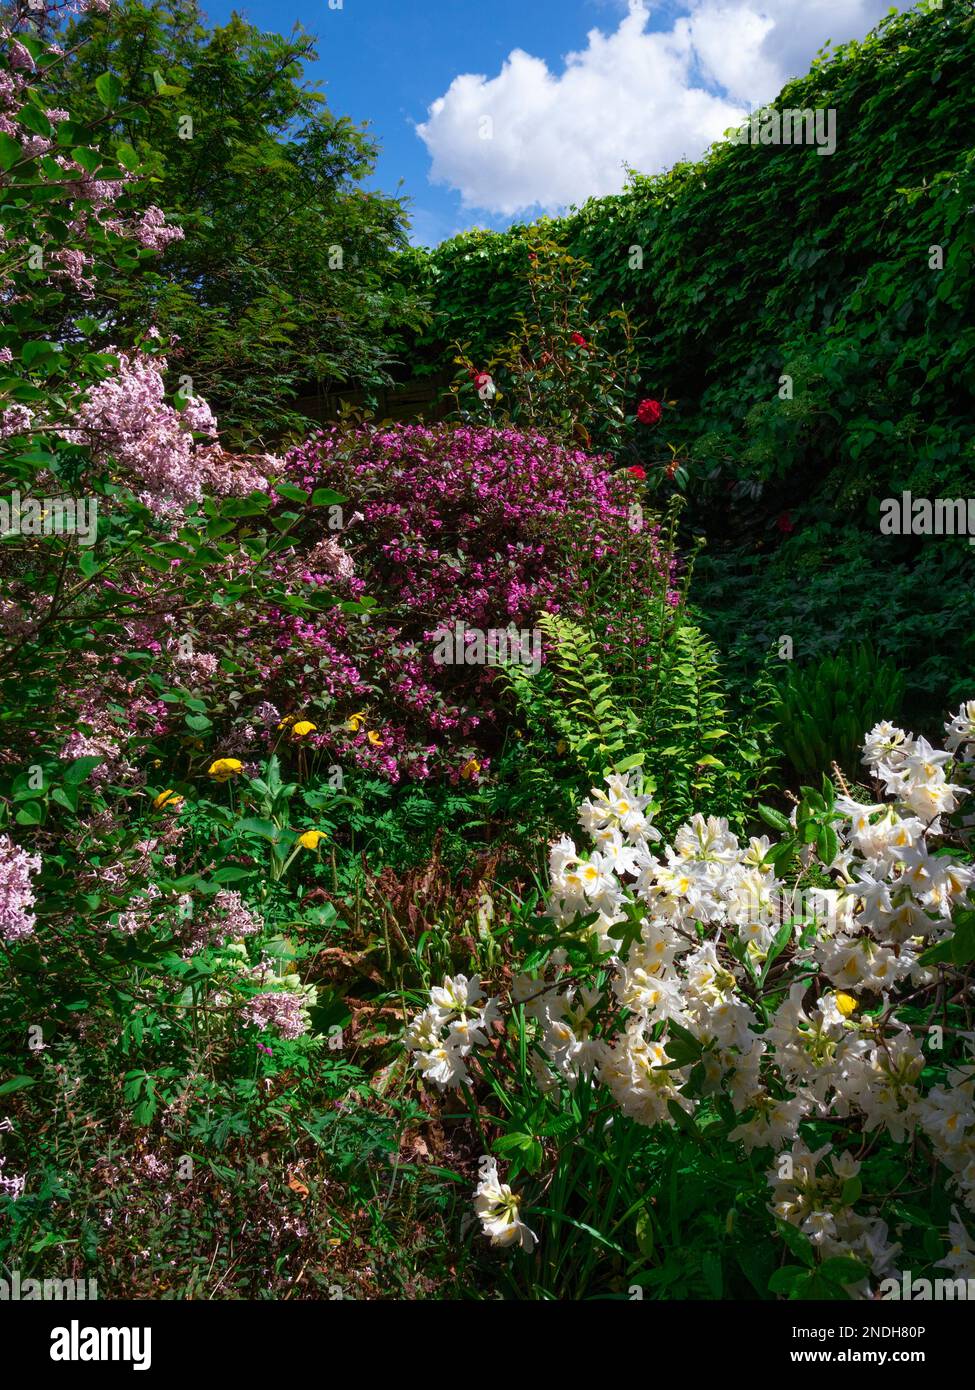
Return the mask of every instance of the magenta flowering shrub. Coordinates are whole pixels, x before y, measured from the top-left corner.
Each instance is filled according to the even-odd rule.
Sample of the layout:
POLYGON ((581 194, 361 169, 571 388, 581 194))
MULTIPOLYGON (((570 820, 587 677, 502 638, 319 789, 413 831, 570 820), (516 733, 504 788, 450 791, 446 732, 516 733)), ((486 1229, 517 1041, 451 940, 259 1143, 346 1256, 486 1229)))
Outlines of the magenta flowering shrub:
MULTIPOLYGON (((167 785, 197 782, 214 756, 231 755, 253 764, 281 743, 318 768, 356 769, 385 780, 474 779, 487 769, 505 728, 498 714, 505 687, 494 665, 470 661, 473 635, 516 629, 546 657, 536 625, 545 610, 580 619, 602 644, 608 660, 651 665, 660 631, 660 606, 676 603, 671 564, 657 529, 640 512, 638 481, 599 458, 512 430, 414 426, 321 433, 285 458, 235 459, 210 442, 215 423, 201 400, 179 412, 162 398, 158 360, 129 355, 87 394, 76 425, 94 459, 156 514, 139 547, 120 545, 118 565, 92 574, 74 601, 79 644, 58 668, 58 692, 44 742, 61 761, 101 757, 90 779, 132 790, 157 783, 152 768, 163 767, 167 785), (97 644, 83 629, 89 613, 102 613, 97 644), (442 662, 443 633, 451 634, 451 660, 442 662), (313 727, 295 739, 290 725, 305 720, 313 727)), ((57 632, 48 608, 24 601, 4 614, 2 647, 20 659, 38 635, 57 632)), ((13 602, 21 595, 13 578, 5 591, 13 602)), ((63 623, 66 595, 60 594, 55 615, 63 623)))
MULTIPOLYGON (((427 777, 440 768, 452 779, 469 773, 472 758, 483 768, 497 736, 499 686, 496 666, 440 661, 443 633, 457 634, 465 649, 474 634, 509 629, 532 631, 544 610, 584 619, 599 636, 610 659, 624 647, 652 665, 658 602, 677 603, 669 557, 665 557, 658 529, 643 518, 636 481, 599 458, 514 429, 406 425, 379 429, 325 430, 294 450, 285 460, 285 478, 308 494, 325 487, 347 497, 341 545, 351 564, 330 578, 350 599, 368 596, 376 605, 367 622, 344 619, 333 610, 319 624, 293 614, 268 615, 277 632, 271 649, 293 654, 282 662, 270 659, 269 680, 294 665, 293 651, 309 643, 330 657, 322 692, 354 726, 314 734, 316 744, 342 751, 389 777, 427 777)), ((306 690, 301 705, 318 692, 306 690)))

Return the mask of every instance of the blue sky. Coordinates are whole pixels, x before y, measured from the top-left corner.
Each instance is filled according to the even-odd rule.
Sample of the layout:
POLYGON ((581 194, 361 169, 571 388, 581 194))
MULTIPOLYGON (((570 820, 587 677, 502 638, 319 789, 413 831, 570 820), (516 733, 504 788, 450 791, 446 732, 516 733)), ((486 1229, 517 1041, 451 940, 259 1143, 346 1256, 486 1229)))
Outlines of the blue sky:
POLYGON ((375 184, 410 196, 414 241, 430 245, 470 226, 498 227, 621 188, 627 164, 648 173, 664 169, 683 157, 695 158, 746 112, 775 95, 786 79, 804 72, 821 43, 862 37, 890 6, 887 0, 626 0, 342 0, 341 8, 329 9, 329 0, 252 0, 244 5, 202 0, 208 19, 220 24, 235 8, 258 27, 287 33, 296 21, 317 36, 320 56, 309 74, 323 85, 333 110, 368 125, 381 147, 375 184))

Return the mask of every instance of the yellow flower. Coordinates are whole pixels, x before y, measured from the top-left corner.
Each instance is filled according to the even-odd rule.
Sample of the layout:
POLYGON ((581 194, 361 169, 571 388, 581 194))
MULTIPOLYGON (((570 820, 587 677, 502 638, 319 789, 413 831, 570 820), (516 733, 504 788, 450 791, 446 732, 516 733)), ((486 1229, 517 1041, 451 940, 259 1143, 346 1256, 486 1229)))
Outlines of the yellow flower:
POLYGON ((213 762, 208 770, 208 774, 221 782, 227 781, 232 776, 239 775, 243 770, 243 764, 237 758, 219 758, 213 762))
POLYGON ((379 747, 383 746, 383 742, 378 732, 374 730, 367 733, 367 741, 374 746, 379 747))
POLYGON ((351 715, 348 721, 347 727, 354 733, 359 731, 366 718, 365 714, 358 712, 351 715))
POLYGON ((307 720, 301 720, 294 724, 292 730, 293 734, 300 737, 307 735, 316 731, 317 727, 315 724, 307 720))
POLYGON ((836 992, 835 997, 836 1005, 840 1013, 845 1017, 850 1017, 859 1006, 857 999, 849 994, 841 992, 836 992))
POLYGON ((567 743, 564 739, 560 739, 556 745, 556 753, 561 755, 565 753, 567 749, 567 743))
POLYGON ((460 774, 462 778, 469 779, 477 775, 481 769, 481 765, 477 760, 472 758, 463 767, 460 774))
POLYGON ((300 835, 299 839, 302 846, 310 850, 315 850, 322 839, 327 838, 326 833, 319 830, 309 830, 300 835))
POLYGON ((162 809, 165 805, 173 808, 177 808, 183 804, 184 798, 176 793, 171 789, 166 789, 154 799, 153 804, 155 809, 162 809))
POLYGON ((294 723, 295 717, 294 715, 286 715, 281 720, 277 726, 279 730, 287 727, 294 723))

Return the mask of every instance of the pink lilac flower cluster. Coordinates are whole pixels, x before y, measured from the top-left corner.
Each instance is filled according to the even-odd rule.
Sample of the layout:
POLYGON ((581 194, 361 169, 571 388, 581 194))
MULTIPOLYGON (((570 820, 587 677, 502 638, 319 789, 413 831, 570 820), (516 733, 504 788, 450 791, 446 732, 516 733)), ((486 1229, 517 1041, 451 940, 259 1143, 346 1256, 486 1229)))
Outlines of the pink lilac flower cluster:
MULTIPOLYGON (((0 1172, 0 1193, 12 1200, 17 1200, 24 1192, 26 1185, 26 1175, 21 1175, 6 1177, 0 1172)), ((0 1156, 0 1170, 5 1166, 6 1157, 0 1156)))
POLYGON ((0 838, 0 941, 10 944, 33 933, 37 916, 32 911, 35 899, 30 876, 40 871, 42 862, 39 855, 31 855, 14 844, 5 833, 0 838))
POLYGON ((117 742, 106 735, 88 735, 75 728, 70 734, 58 756, 63 760, 72 760, 84 757, 99 756, 103 761, 89 773, 92 784, 99 785, 109 782, 120 784, 140 780, 139 771, 127 760, 117 742))
MULTIPOLYGON (((269 474, 279 462, 271 456, 231 456, 217 442, 217 422, 206 400, 187 396, 180 410, 167 402, 164 375, 168 363, 164 356, 107 349, 117 355, 117 368, 89 390, 64 438, 88 447, 96 460, 112 467, 121 483, 132 486, 140 500, 162 518, 180 518, 190 504, 200 501, 206 492, 229 496, 242 496, 254 491, 267 491, 269 474)), ((8 427, 0 420, 0 430, 8 427)))
POLYGON ((280 1038, 295 1039, 308 1031, 308 1022, 304 1012, 305 1002, 300 995, 282 991, 260 993, 254 996, 243 1005, 240 1012, 244 1022, 255 1026, 274 1030, 280 1038))
MULTIPOLYGON (((258 933, 262 927, 262 922, 244 902, 239 892, 221 889, 215 896, 211 905, 202 913, 185 915, 186 929, 186 943, 183 954, 188 957, 209 946, 221 945, 258 933)), ((192 900, 185 896, 180 902, 183 910, 192 900)))
POLYGON ((95 457, 118 464, 126 482, 131 478, 140 486, 139 499, 163 515, 179 514, 189 502, 202 498, 201 473, 193 430, 216 436, 216 423, 204 402, 191 402, 192 412, 185 415, 166 402, 164 381, 165 359, 136 353, 118 353, 118 370, 90 389, 66 438, 90 447, 95 457))
POLYGON ((183 229, 166 223, 164 211, 152 204, 128 229, 112 223, 114 230, 127 230, 143 247, 153 250, 163 250, 174 241, 183 239, 184 235, 183 229))

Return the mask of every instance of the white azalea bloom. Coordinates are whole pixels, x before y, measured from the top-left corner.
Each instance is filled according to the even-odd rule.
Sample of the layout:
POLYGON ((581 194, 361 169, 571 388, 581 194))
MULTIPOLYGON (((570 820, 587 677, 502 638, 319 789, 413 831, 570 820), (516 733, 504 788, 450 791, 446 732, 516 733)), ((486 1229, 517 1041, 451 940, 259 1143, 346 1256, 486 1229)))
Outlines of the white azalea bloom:
POLYGON ((474 1207, 482 1225, 483 1233, 490 1238, 492 1245, 507 1247, 517 1246, 530 1253, 537 1242, 536 1234, 519 1218, 520 1200, 507 1183, 501 1183, 495 1158, 488 1158, 482 1161, 481 1176, 474 1194, 474 1207))
POLYGON ((673 845, 681 857, 721 863, 732 863, 740 847, 737 838, 731 831, 727 821, 724 817, 704 816, 698 812, 677 832, 673 845))
POLYGON ((900 761, 913 748, 913 738, 903 730, 886 721, 880 721, 866 736, 864 744, 862 763, 876 772, 883 762, 895 770, 900 761))
POLYGON ((469 1079, 463 1056, 456 1048, 441 1043, 426 1051, 416 1052, 414 1060, 414 1065, 425 1079, 432 1082, 442 1089, 453 1089, 465 1084, 469 1079))
POLYGON ((936 1263, 948 1269, 957 1277, 975 1280, 975 1243, 960 1218, 957 1208, 952 1208, 952 1218, 949 1222, 948 1229, 949 1248, 944 1258, 936 1263))
POLYGON ((469 980, 464 974, 453 977, 445 976, 442 986, 434 987, 430 991, 432 1003, 446 1015, 455 1012, 463 1014, 474 1007, 479 1000, 483 998, 483 993, 477 980, 469 980))
MULTIPOLYGON (((975 901, 975 874, 964 823, 955 813, 975 782, 975 700, 951 718, 945 750, 882 721, 865 736, 864 756, 881 800, 861 804, 844 790, 835 800, 838 851, 829 865, 822 864, 815 841, 796 850, 805 872, 780 882, 774 865, 786 863, 766 835, 739 838, 720 816, 696 813, 664 844, 648 819, 649 799, 616 774, 584 801, 578 817, 590 840, 581 848, 566 834, 549 847, 551 889, 543 912, 565 930, 566 946, 538 954, 535 973, 510 975, 510 999, 523 1013, 520 1068, 535 1091, 560 1106, 581 1087, 602 1083, 620 1113, 641 1126, 674 1125, 674 1105, 691 1115, 712 1106, 745 1152, 775 1151, 770 1211, 808 1235, 822 1259, 856 1258, 870 1273, 847 1291, 855 1298, 876 1294, 871 1282, 893 1269, 900 1247, 891 1240, 872 1193, 859 1193, 855 1152, 809 1151, 807 1136, 840 1132, 872 1150, 880 1138, 935 1158, 963 1213, 975 1210, 975 1063, 950 1066, 942 1083, 931 1087, 929 1067, 939 1067, 937 1052, 922 1052, 923 1009, 913 993, 945 980, 955 1009, 966 986, 948 962, 920 964, 929 946, 950 941, 975 901), (766 979, 762 969, 781 922, 796 919, 766 979), (598 953, 578 950, 582 918, 598 944, 598 953), (919 1013, 899 1015, 908 996, 919 1013)), ((405 1041, 423 1078, 442 1088, 470 1085, 477 1050, 492 1043, 497 1001, 484 998, 481 982, 457 975, 431 991, 429 1004, 408 1023, 405 1041)), ((499 1178, 494 1160, 482 1173, 475 1200, 485 1233, 497 1244, 533 1248, 535 1236, 521 1221, 519 1199, 499 1178)), ((945 1267, 961 1270, 973 1264, 972 1238, 955 1210, 945 1267)), ((947 1056, 957 1060, 958 1035, 953 1030, 947 1056)))
POLYGON ((624 1114, 631 1116, 638 1123, 649 1126, 660 1123, 673 1124, 667 1104, 673 1101, 689 1112, 694 1103, 682 1095, 677 1088, 687 1080, 686 1069, 670 1067, 671 1060, 663 1043, 650 1041, 645 1035, 646 1021, 637 1017, 624 1033, 616 1038, 599 1067, 599 1078, 607 1085, 624 1114))
POLYGON ((640 860, 636 847, 624 843, 622 835, 618 828, 610 826, 594 833, 593 840, 604 860, 617 876, 635 875, 639 872, 640 860))
POLYGON ((600 851, 594 851, 587 860, 582 863, 579 871, 584 893, 589 900, 594 903, 617 901, 621 889, 610 862, 600 851))
POLYGON ((946 740, 946 747, 951 754, 970 755, 975 746, 975 700, 964 702, 955 715, 945 724, 946 740))
POLYGON ((413 1055, 413 1065, 425 1080, 442 1089, 452 1089, 468 1084, 470 1079, 465 1060, 476 1047, 488 1044, 492 1022, 499 1016, 495 998, 486 999, 478 981, 459 975, 445 978, 443 985, 431 988, 429 1004, 409 1021, 404 1034, 404 1045, 413 1055))
POLYGON ((430 1049, 439 1045, 441 1038, 441 1030, 444 1020, 442 1012, 431 1004, 411 1020, 404 1035, 405 1044, 410 1051, 421 1051, 430 1049))
POLYGON ((446 1041, 446 1045, 457 1049, 461 1054, 466 1056, 474 1046, 484 1046, 488 1044, 490 1026, 497 1013, 497 1008, 493 1001, 489 1001, 488 1006, 478 1014, 451 1020, 446 1041))
MULTIPOLYGON (((748 1099, 754 1103, 754 1114, 730 1132, 729 1141, 742 1143, 747 1152, 769 1147, 777 1151, 795 1141, 800 1123, 812 1108, 812 1099, 802 1094, 786 1100, 774 1101, 761 1091, 748 1099)), ((739 1108, 744 1111, 749 1105, 743 1104, 739 1108)))

